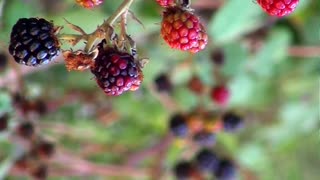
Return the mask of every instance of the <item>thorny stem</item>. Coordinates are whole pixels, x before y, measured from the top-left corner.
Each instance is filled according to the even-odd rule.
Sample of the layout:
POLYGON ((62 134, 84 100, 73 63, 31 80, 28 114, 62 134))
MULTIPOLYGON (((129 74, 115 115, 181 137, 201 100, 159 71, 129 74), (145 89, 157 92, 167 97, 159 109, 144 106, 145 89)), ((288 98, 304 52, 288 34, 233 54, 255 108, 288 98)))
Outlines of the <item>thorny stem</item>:
POLYGON ((83 40, 87 41, 86 45, 84 49, 85 52, 89 52, 91 51, 94 44, 97 39, 104 38, 100 36, 102 31, 105 33, 106 39, 108 35, 110 30, 110 26, 112 26, 117 19, 124 13, 128 11, 130 7, 134 0, 124 0, 120 6, 118 8, 102 25, 98 26, 98 27, 95 31, 90 34, 84 35, 67 34, 63 34, 59 35, 59 39, 63 40, 67 40, 75 42, 75 45, 78 41, 83 40))

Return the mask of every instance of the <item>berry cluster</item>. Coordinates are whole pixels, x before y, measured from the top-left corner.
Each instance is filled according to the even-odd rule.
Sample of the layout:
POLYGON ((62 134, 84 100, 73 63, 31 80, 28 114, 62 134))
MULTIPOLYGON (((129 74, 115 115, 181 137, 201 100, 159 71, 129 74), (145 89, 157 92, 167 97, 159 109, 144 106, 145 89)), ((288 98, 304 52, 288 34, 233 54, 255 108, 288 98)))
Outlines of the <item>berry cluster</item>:
POLYGON ((203 179, 207 175, 214 177, 219 180, 230 180, 235 179, 235 178, 237 174, 237 169, 233 161, 232 160, 221 157, 220 157, 215 153, 212 151, 208 149, 201 149, 196 155, 193 160, 189 161, 181 161, 176 164, 174 168, 174 173, 177 179, 203 179))
POLYGON ((105 1, 103 0, 75 0, 76 3, 81 6, 85 8, 90 9, 96 7, 100 5, 105 1))
POLYGON ((295 9, 297 6, 299 2, 299 0, 271 0, 273 1, 267 0, 257 0, 257 2, 262 8, 265 12, 272 16, 276 16, 281 17, 291 14, 295 9))
POLYGON ((169 124, 169 128, 173 135, 179 138, 186 138, 190 137, 198 144, 202 146, 212 146, 215 142, 215 134, 223 130, 227 132, 234 132, 240 129, 243 125, 243 119, 238 115, 232 112, 228 112, 221 115, 214 113, 204 112, 200 111, 196 111, 188 114, 174 114, 170 119, 169 124))

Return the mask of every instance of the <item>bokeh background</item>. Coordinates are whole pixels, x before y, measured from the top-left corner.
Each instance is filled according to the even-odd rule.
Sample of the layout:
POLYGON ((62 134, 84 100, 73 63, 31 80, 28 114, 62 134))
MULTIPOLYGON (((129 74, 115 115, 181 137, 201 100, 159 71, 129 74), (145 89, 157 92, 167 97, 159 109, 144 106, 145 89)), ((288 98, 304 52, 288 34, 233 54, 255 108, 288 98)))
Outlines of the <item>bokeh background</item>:
MULTIPOLYGON (((39 68, 23 67, 15 63, 7 51, 11 28, 20 17, 43 17, 53 21, 56 25, 66 25, 64 18, 91 33, 121 4, 120 0, 106 0, 102 6, 91 10, 81 8, 71 0, 0 0, 0 52, 7 55, 1 58, 0 87, 0 113, 10 112, 9 131, 0 133, 0 179, 29 179, 27 175, 12 168, 14 159, 23 150, 10 135, 18 121, 23 119, 12 105, 12 92, 19 92, 29 99, 42 100, 46 112, 34 117, 38 132, 55 143, 56 154, 49 163, 49 179, 140 179, 173 179, 171 169, 178 160, 191 158, 197 148, 190 142, 169 137, 168 120, 175 111, 189 112, 200 104, 205 105, 208 110, 220 110, 208 97, 198 97, 186 87, 192 75, 198 75, 207 87, 214 86, 218 79, 213 72, 216 67, 213 55, 218 48, 224 54, 223 63, 219 70, 231 91, 230 103, 227 108, 241 113, 245 121, 245 127, 235 134, 219 133, 213 149, 235 160, 239 169, 239 179, 252 180, 316 180, 320 178, 319 106, 320 78, 320 1, 304 0, 300 2, 296 11, 288 17, 280 19, 267 16, 253 0, 192 0, 192 6, 205 24, 211 42, 204 51, 194 55, 170 49, 164 42, 159 35, 162 9, 152 0, 136 0, 130 9, 143 24, 143 26, 130 17, 128 21, 128 32, 136 40, 140 56, 149 58, 150 62, 144 69, 144 81, 139 91, 126 93, 118 97, 107 97, 97 85, 90 72, 67 72, 61 58, 51 64, 39 68), (168 94, 157 92, 154 88, 154 79, 161 73, 167 73, 173 85, 173 91, 168 94)), ((62 33, 76 33, 65 26, 62 33)), ((83 43, 79 43, 73 50, 83 47, 83 43)), ((67 49, 72 48, 65 42, 63 48, 67 49)))

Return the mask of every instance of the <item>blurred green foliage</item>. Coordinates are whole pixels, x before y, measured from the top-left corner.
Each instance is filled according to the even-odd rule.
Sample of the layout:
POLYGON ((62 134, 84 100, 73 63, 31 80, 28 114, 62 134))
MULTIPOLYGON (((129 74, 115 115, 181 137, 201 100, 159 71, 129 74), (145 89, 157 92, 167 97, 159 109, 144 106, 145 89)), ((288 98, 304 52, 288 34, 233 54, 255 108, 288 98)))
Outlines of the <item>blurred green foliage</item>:
MULTIPOLYGON (((209 15, 196 7, 196 12, 208 20, 206 24, 211 41, 206 50, 192 57, 192 67, 178 68, 184 61, 190 58, 189 54, 176 51, 168 48, 159 35, 162 10, 151 0, 135 0, 131 10, 143 23, 144 27, 130 18, 128 24, 128 31, 138 43, 138 51, 141 56, 151 58, 144 71, 145 81, 138 92, 131 92, 119 97, 106 97, 96 84, 90 72, 67 72, 62 63, 45 70, 24 76, 26 88, 49 101, 65 97, 70 92, 81 92, 89 95, 95 100, 90 104, 110 106, 118 115, 113 122, 107 125, 97 120, 96 114, 87 109, 88 103, 81 97, 73 101, 65 103, 55 111, 42 118, 41 122, 65 124, 73 130, 70 134, 59 134, 53 129, 45 129, 43 133, 54 138, 58 147, 77 153, 89 142, 109 147, 118 146, 125 148, 125 152, 106 151, 87 157, 90 161, 102 164, 122 164, 126 162, 125 157, 132 153, 145 149, 157 143, 167 132, 167 120, 171 112, 165 107, 150 93, 148 88, 159 73, 171 72, 175 89, 172 97, 185 112, 195 107, 202 101, 189 91, 185 86, 191 76, 196 73, 207 85, 215 85, 215 79, 211 76, 213 67, 210 58, 211 52, 218 47, 223 49, 227 60, 221 71, 228 79, 228 85, 231 89, 231 102, 229 108, 242 112, 247 120, 245 129, 236 134, 219 134, 218 142, 215 148, 236 160, 241 170, 240 179, 248 179, 247 171, 253 172, 258 179, 267 180, 281 179, 296 180, 304 179, 309 180, 319 179, 320 156, 319 127, 320 57, 306 58, 289 56, 288 50, 293 45, 306 46, 312 45, 320 47, 319 39, 320 29, 320 1, 305 0, 301 2, 294 14, 282 20, 277 20, 268 33, 261 47, 254 54, 250 50, 245 37, 270 20, 253 1, 229 0, 220 8, 209 15), (293 42, 298 38, 300 42, 293 42)), ((72 0, 57 1, 25 0, 7 0, 2 10, 0 40, 6 44, 9 40, 11 26, 21 17, 37 16, 52 19, 56 25, 65 25, 64 18, 90 33, 117 8, 121 1, 115 0, 107 0, 102 7, 90 11, 74 5, 72 0), (44 2, 57 3, 56 9, 45 8, 44 2)), ((170 147, 164 163, 166 170, 170 169, 181 156, 186 149, 174 143, 170 147)), ((12 111, 9 94, 3 90, 0 94, 0 111, 12 111)), ((5 160, 10 153, 8 140, 0 134, 0 160, 5 160)), ((63 33, 75 33, 69 28, 64 26, 63 33)), ((173 178, 167 170, 164 179, 173 178)), ((208 107, 213 110, 217 108, 208 101, 208 107)), ((141 166, 149 167, 153 163, 147 162, 141 166)), ((65 42, 64 48, 71 48, 65 42)), ((82 43, 73 49, 82 47, 82 43)), ((72 179, 70 178, 51 178, 55 179, 72 179)), ((89 179, 99 179, 99 177, 92 177, 89 179)), ((14 176, 8 179, 19 179, 14 176)), ((5 78, 3 72, 0 78, 5 78)))

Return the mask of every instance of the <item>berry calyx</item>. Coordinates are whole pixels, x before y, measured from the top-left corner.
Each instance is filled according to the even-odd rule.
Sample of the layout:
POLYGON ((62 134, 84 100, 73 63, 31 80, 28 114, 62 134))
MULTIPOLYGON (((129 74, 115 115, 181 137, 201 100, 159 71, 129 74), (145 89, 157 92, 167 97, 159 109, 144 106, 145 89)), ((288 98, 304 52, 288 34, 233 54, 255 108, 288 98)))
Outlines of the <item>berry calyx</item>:
POLYGON ((56 32, 60 29, 55 27, 52 23, 42 18, 20 18, 17 22, 12 28, 9 48, 9 52, 13 57, 17 63, 29 66, 37 66, 48 63, 58 56, 60 52, 60 44, 56 36, 56 32))
POLYGON ((173 6, 175 4, 175 0, 156 0, 156 1, 160 6, 165 7, 173 6))
POLYGON ((188 126, 186 120, 186 118, 181 114, 176 114, 172 116, 169 123, 169 127, 173 135, 177 136, 178 137, 186 137, 188 135, 189 129, 188 131, 188 126))
POLYGON ((224 85, 218 85, 220 86, 216 86, 212 88, 211 93, 211 97, 213 101, 214 102, 219 105, 222 106, 226 105, 229 101, 230 95, 229 89, 224 85))
POLYGON ((295 9, 297 6, 299 2, 299 0, 257 0, 257 2, 262 8, 265 12, 272 16, 276 16, 281 17, 291 14, 295 9))
POLYGON ((77 71, 82 71, 88 69, 94 65, 94 60, 98 54, 98 52, 97 50, 88 54, 81 50, 75 51, 75 52, 67 50, 63 52, 63 56, 65 60, 65 64, 68 71, 76 70, 77 71))
POLYGON ((143 79, 143 75, 138 62, 136 62, 134 57, 130 54, 126 52, 120 51, 117 48, 105 46, 105 41, 102 41, 98 46, 99 53, 95 60, 95 64, 91 67, 91 71, 95 76, 98 86, 103 89, 106 94, 110 96, 116 96, 120 95, 124 92, 129 90, 134 91, 138 89, 143 79))
POLYGON ((161 25, 161 34, 166 43, 172 48, 177 49, 184 51, 188 51, 192 53, 196 53, 202 50, 206 47, 208 41, 208 37, 203 26, 200 21, 198 17, 189 11, 182 9, 178 7, 171 7, 166 9, 166 10, 163 14, 163 19, 161 25))
POLYGON ((76 3, 85 8, 90 9, 100 5, 105 1, 102 0, 75 0, 76 3))

